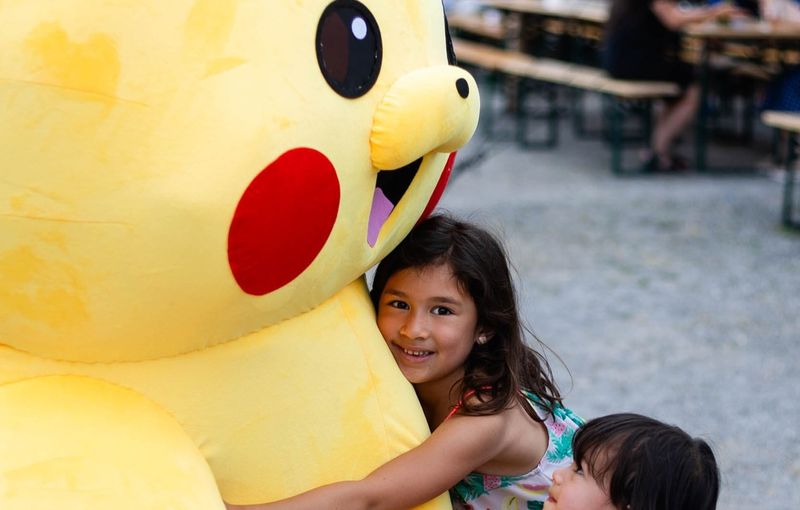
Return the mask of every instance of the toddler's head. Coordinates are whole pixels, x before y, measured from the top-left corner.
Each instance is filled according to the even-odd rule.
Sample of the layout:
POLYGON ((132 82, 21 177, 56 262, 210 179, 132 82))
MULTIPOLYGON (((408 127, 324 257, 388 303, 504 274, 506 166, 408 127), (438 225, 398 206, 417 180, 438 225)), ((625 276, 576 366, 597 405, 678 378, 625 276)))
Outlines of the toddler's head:
POLYGON ((576 433, 573 442, 573 466, 554 472, 553 483, 545 510, 713 510, 716 506, 719 490, 719 473, 713 452, 704 440, 691 437, 681 429, 644 416, 633 414, 615 414, 591 420, 576 433))

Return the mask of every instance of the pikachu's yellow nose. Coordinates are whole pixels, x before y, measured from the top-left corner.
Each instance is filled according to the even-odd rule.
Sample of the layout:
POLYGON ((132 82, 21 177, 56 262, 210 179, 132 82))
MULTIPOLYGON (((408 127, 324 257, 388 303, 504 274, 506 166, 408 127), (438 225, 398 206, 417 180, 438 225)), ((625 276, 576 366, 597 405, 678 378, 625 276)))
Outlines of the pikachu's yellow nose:
POLYGON ((479 116, 480 102, 477 85, 471 75, 462 69, 452 66, 436 66, 417 70, 399 78, 390 88, 378 106, 374 119, 370 139, 372 164, 378 170, 392 170, 402 167, 424 155, 434 152, 446 153, 455 151, 468 142, 476 128, 479 116))

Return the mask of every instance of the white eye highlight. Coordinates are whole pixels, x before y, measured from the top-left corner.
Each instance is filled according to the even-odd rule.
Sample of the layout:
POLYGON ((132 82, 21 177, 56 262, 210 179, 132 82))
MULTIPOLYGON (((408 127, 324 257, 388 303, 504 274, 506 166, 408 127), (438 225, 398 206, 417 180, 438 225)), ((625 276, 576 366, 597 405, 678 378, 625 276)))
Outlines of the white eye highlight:
POLYGON ((352 33, 358 40, 362 40, 366 37, 367 33, 367 24, 365 20, 361 17, 355 17, 352 21, 351 25, 351 29, 352 33))

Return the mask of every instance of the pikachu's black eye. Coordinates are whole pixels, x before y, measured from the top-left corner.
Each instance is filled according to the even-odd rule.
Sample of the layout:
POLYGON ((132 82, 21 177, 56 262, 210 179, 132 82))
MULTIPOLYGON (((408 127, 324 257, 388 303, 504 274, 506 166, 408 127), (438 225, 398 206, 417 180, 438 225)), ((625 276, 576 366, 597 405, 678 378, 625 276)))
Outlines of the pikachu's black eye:
POLYGON ((326 7, 318 24, 316 38, 316 50, 319 67, 326 81, 334 91, 347 98, 357 98, 367 93, 375 83, 380 73, 382 57, 382 45, 380 31, 374 16, 364 5, 356 0, 335 0, 326 7))

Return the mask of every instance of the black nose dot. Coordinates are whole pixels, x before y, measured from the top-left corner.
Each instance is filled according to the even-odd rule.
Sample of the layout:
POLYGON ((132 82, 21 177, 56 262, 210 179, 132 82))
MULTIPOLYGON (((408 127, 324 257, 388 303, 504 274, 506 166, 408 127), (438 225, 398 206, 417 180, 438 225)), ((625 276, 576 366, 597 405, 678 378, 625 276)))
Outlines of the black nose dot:
POLYGON ((456 88, 459 95, 463 98, 467 98, 469 95, 469 86, 467 81, 463 78, 459 78, 456 82, 456 88))

